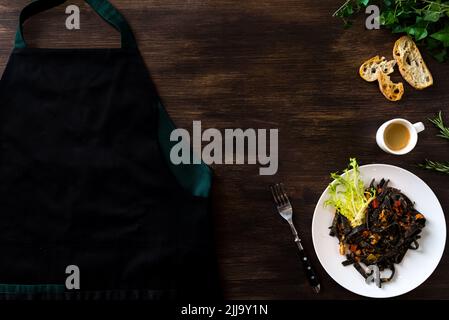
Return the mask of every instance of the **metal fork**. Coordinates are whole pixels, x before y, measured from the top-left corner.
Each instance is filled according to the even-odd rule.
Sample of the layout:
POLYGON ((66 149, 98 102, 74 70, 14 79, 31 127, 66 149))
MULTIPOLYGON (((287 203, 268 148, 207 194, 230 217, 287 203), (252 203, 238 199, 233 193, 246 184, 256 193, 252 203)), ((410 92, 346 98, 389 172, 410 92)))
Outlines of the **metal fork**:
POLYGON ((288 222, 294 237, 294 240, 298 248, 304 271, 310 284, 315 292, 318 293, 320 292, 320 284, 315 272, 301 242, 301 240, 295 227, 293 221, 293 209, 289 199, 285 191, 282 183, 269 186, 274 199, 278 213, 288 222))

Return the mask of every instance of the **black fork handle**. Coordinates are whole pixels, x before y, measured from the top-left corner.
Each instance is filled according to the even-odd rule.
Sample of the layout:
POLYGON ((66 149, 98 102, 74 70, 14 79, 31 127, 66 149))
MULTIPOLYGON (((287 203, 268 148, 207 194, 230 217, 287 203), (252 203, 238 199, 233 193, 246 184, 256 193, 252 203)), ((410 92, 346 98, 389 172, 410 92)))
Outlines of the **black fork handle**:
POLYGON ((302 244, 296 229, 293 223, 292 219, 289 219, 289 224, 294 237, 294 240, 299 250, 299 253, 302 265, 308 281, 315 293, 319 293, 321 288, 320 285, 319 280, 308 256, 302 244))
POLYGON ((318 278, 309 258, 301 243, 301 241, 298 237, 295 241, 295 242, 299 250, 299 254, 304 271, 305 275, 306 273, 307 279, 308 281, 315 293, 319 293, 321 288, 320 287, 319 279, 318 278))

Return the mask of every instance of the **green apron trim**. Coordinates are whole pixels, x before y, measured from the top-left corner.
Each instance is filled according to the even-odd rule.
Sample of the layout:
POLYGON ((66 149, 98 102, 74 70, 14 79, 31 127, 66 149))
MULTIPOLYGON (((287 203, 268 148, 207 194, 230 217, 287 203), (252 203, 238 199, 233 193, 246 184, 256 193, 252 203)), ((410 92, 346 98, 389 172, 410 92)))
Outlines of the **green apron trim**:
MULTIPOLYGON (((182 187, 189 191, 193 196, 208 198, 212 184, 212 171, 205 163, 201 162, 201 164, 186 164, 174 165, 170 159, 171 148, 179 142, 174 141, 170 141, 170 136, 172 132, 176 127, 170 118, 163 105, 159 101, 158 108, 159 118, 158 137, 160 146, 172 172, 175 176, 182 187)), ((191 152, 191 159, 193 159, 193 152, 191 152)))
POLYGON ((65 286, 63 285, 50 284, 34 285, 28 285, 6 284, 0 284, 0 294, 24 294, 47 293, 61 293, 65 292, 65 286))
MULTIPOLYGON (((126 20, 120 12, 116 10, 114 6, 108 0, 85 0, 92 8, 96 13, 117 30, 121 32, 121 43, 123 48, 136 48, 136 43, 135 38, 129 25, 126 20)), ((36 0, 23 9, 20 15, 19 24, 15 39, 15 48, 26 48, 27 46, 23 34, 23 23, 29 18, 39 13, 57 6, 66 2, 68 0, 36 0)))

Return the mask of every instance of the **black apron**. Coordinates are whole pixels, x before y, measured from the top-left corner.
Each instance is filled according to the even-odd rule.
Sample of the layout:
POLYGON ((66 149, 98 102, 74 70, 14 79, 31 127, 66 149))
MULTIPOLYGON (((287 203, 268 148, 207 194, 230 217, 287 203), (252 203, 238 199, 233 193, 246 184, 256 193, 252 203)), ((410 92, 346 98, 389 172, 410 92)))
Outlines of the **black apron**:
POLYGON ((107 0, 88 0, 89 5, 105 20, 121 33, 122 47, 115 49, 50 49, 28 48, 23 38, 22 28, 24 21, 36 14, 66 2, 62 0, 36 0, 22 10, 14 48, 0 83, 0 299, 147 299, 216 297, 217 289, 208 200, 212 177, 210 169, 205 165, 173 165, 169 157, 171 148, 170 135, 174 127, 163 107, 138 49, 131 29, 121 14, 107 0), (66 267, 76 265, 80 271, 80 290, 66 288, 66 267))

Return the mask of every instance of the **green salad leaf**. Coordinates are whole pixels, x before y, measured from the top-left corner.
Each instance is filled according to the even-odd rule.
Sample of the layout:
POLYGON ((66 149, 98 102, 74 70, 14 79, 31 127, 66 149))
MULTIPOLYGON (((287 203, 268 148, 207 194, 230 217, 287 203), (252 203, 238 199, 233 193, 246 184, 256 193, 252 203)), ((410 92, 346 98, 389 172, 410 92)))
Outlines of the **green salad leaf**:
POLYGON ((376 198, 376 194, 375 190, 366 190, 364 183, 360 176, 359 166, 356 159, 352 158, 348 167, 341 176, 337 173, 330 174, 333 181, 329 186, 330 190, 330 198, 325 202, 325 206, 333 206, 337 211, 348 219, 352 227, 357 227, 365 222, 366 211, 370 203, 376 198))

